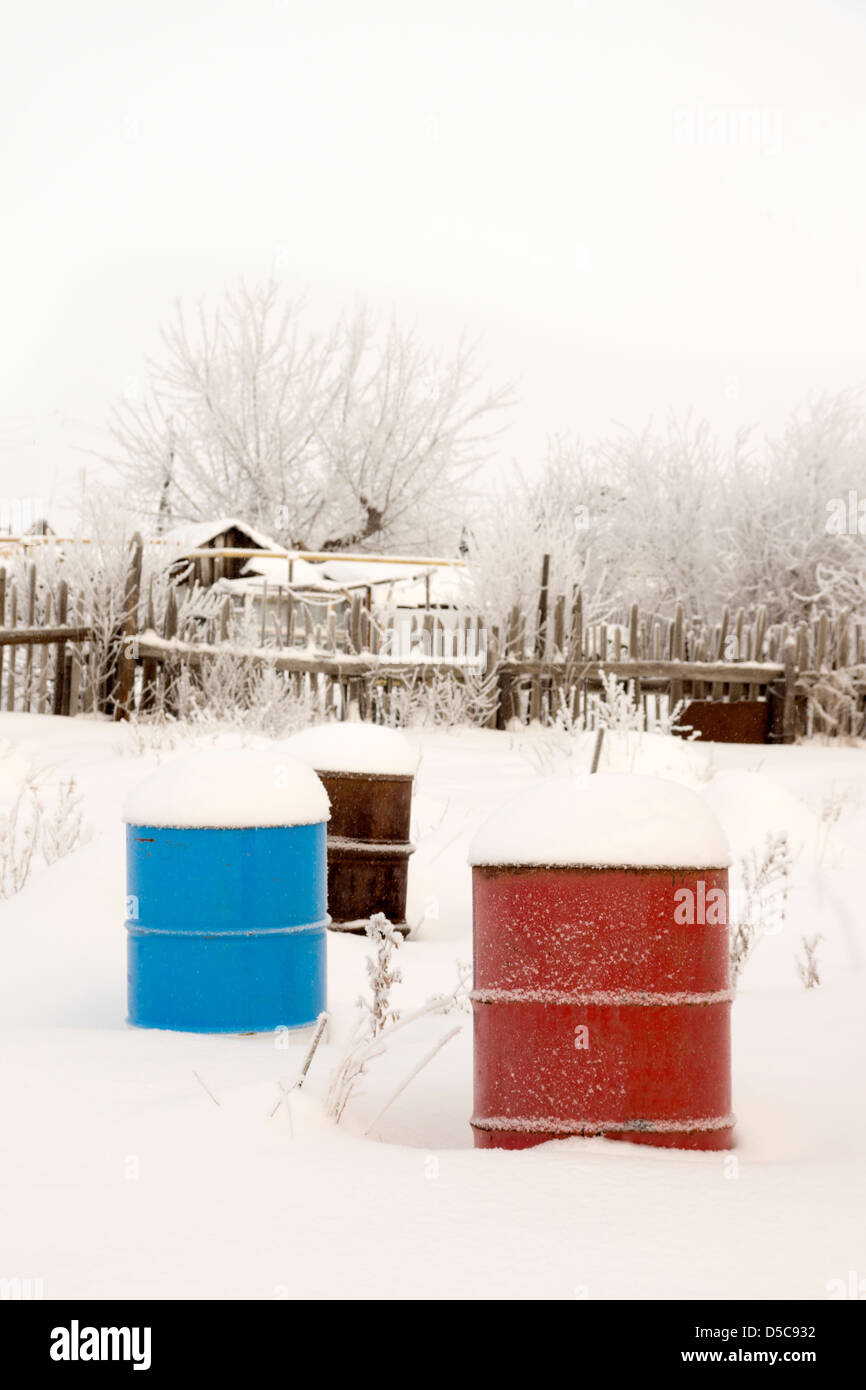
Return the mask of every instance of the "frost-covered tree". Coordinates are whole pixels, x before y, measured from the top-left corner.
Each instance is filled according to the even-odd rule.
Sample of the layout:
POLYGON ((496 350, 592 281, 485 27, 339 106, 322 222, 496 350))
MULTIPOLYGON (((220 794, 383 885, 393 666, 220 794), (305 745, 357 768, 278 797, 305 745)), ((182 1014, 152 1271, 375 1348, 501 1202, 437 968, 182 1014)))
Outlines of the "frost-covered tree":
POLYGON ((778 437, 768 440, 764 448, 735 459, 725 480, 724 507, 720 553, 722 564, 717 581, 726 601, 747 607, 765 603, 771 621, 796 619, 816 604, 825 609, 866 607, 866 414, 861 392, 849 391, 821 399, 803 411, 796 412, 778 437))
POLYGON ((569 599, 575 589, 582 590, 585 617, 600 616, 606 581, 604 562, 596 559, 594 530, 578 463, 580 456, 577 449, 567 456, 555 452, 537 476, 526 475, 516 468, 500 482, 473 514, 467 536, 470 580, 474 604, 490 626, 497 626, 503 635, 509 630, 511 612, 516 609, 524 618, 526 640, 534 641, 543 558, 550 556, 548 585, 551 602, 560 593, 569 599))
POLYGON ((712 560, 721 518, 722 477, 726 463, 706 424, 680 423, 672 418, 663 430, 616 431, 589 449, 556 442, 550 461, 558 476, 569 475, 572 489, 585 509, 584 542, 602 590, 603 607, 610 613, 636 601, 646 610, 664 609, 681 600, 688 610, 700 612, 715 599, 717 565, 712 560))
POLYGON ((535 487, 513 490, 491 508, 490 542, 476 547, 487 591, 513 594, 523 581, 537 593, 540 555, 551 553, 553 571, 583 580, 597 615, 621 618, 626 606, 636 601, 644 611, 671 612, 680 600, 688 617, 718 618, 725 605, 750 612, 765 605, 769 622, 797 621, 813 608, 862 611, 866 608, 866 414, 862 392, 850 391, 821 399, 793 415, 779 435, 761 441, 745 429, 723 448, 705 423, 670 421, 663 430, 617 431, 590 447, 556 441, 535 487))
POLYGON ((490 391, 481 384, 472 350, 461 344, 451 358, 441 359, 424 349, 414 333, 392 323, 383 331, 364 308, 344 318, 325 336, 306 331, 299 304, 285 300, 272 281, 253 289, 241 288, 211 311, 201 304, 192 318, 179 304, 173 322, 162 332, 163 354, 149 365, 148 387, 141 400, 121 403, 112 416, 115 447, 111 459, 141 510, 162 531, 172 523, 236 514, 296 547, 326 550, 349 548, 423 549, 456 545, 462 522, 463 487, 487 455, 497 413, 510 401, 508 389, 490 391))

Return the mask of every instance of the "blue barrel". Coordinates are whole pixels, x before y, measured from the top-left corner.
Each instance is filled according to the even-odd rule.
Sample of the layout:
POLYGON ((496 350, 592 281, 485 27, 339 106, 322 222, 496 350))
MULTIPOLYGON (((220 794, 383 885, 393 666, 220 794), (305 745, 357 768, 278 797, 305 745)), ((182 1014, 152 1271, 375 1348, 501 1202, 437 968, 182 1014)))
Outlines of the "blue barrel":
POLYGON ((327 797, 317 777, 304 765, 255 754, 227 755, 213 750, 169 764, 135 790, 127 803, 127 905, 129 1022, 137 1026, 209 1033, 242 1033, 308 1026, 326 1005, 326 844, 327 797), (202 824, 202 820, 240 819, 263 819, 262 825, 202 824), (272 785, 288 767, 291 787, 272 785), (247 781, 233 797, 230 790, 238 777, 247 781), (273 824, 274 818, 296 821, 303 815, 304 823, 273 824), (191 819, 195 824, 165 824, 191 819))

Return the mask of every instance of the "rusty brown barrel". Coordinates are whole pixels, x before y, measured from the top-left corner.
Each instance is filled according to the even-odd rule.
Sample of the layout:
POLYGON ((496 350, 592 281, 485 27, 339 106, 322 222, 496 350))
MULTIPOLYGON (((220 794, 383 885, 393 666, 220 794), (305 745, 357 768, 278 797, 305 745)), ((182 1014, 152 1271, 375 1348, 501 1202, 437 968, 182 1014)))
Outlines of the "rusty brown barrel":
POLYGON ((323 724, 302 732, 287 741, 287 750, 313 767, 326 788, 331 804, 327 843, 328 877, 328 908, 332 930, 363 933, 370 916, 381 911, 393 925, 407 930, 406 915, 409 858, 414 848, 410 841, 412 793, 417 757, 407 738, 397 731, 365 723, 348 722, 323 724))

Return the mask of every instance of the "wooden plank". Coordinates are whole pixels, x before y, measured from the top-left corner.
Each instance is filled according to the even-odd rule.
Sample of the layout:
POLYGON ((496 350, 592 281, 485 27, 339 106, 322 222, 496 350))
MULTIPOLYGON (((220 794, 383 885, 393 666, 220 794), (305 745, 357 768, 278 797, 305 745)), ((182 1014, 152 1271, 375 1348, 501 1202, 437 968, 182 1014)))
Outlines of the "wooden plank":
POLYGON ((2 704, 2 683, 4 659, 4 645, 3 647, 4 634, 2 630, 5 625, 6 595, 6 591, 7 579, 5 567, 0 567, 0 704, 2 704))
MULTIPOLYGON (((730 621, 730 614, 728 606, 725 606, 714 646, 715 661, 725 661, 725 648, 730 621)), ((718 682, 713 685, 711 692, 711 697, 716 700, 721 700, 725 693, 724 683, 718 682)))
POLYGON ((62 715, 64 708, 64 685, 66 646, 66 623, 68 596, 68 585, 64 579, 58 583, 57 602, 58 631, 64 634, 54 646, 54 684, 52 712, 58 716, 62 715))
POLYGON ((791 744, 796 741, 796 689, 797 679, 796 656, 796 643, 790 638, 786 643, 784 651, 784 685, 782 727, 782 743, 791 744))
MULTIPOLYGON (((152 658, 142 662, 142 684, 140 706, 141 712, 151 712, 157 703, 158 667, 152 658)), ((145 630, 156 630, 156 623, 152 575, 148 587, 148 594, 145 619, 145 630)))
MULTIPOLYGON (((38 681, 37 700, 37 711, 40 715, 46 712, 47 687, 47 679, 50 654, 48 644, 41 646, 41 657, 38 681)), ((50 631, 50 627, 52 612, 52 596, 49 590, 45 598, 44 614, 45 630, 50 631)), ((2 648, 0 648, 0 660, 2 660, 2 648)))
POLYGON ((69 717, 72 711, 71 702, 72 693, 71 689, 73 676, 73 650, 66 646, 64 650, 63 700, 63 706, 61 712, 63 716, 69 717))
POLYGON ((63 624, 54 626, 0 629, 0 648, 11 646, 40 646, 53 645, 59 642, 80 642, 89 641, 94 635, 94 628, 89 624, 63 624))
POLYGON ((12 638, 8 664, 7 689, 7 700, 6 707, 8 711, 15 711, 15 698, 17 647, 17 584, 13 581, 10 587, 9 602, 9 631, 6 635, 12 638))
MULTIPOLYGON (((684 662, 664 660, 612 661, 585 660, 579 667, 580 678, 598 682, 602 672, 614 674, 618 679, 635 679, 665 681, 690 679, 704 681, 719 679, 745 683, 765 684, 784 675, 783 665, 768 663, 748 663, 684 662)), ((378 672, 388 675, 418 674, 428 676, 436 671, 463 676, 467 669, 467 663, 442 659, 419 661, 404 661, 361 654, 325 654, 297 649, 293 652, 252 652, 249 659, 285 671, 328 673, 341 679, 358 678, 378 672)), ((218 654, 220 647, 175 641, 167 643, 146 632, 136 636, 140 657, 151 656, 160 662, 176 656, 194 662, 218 654)), ((550 663, 524 659, 511 661, 505 656, 499 665, 513 675, 529 677, 551 671, 550 663)))
POLYGON ((553 639, 554 657, 558 659, 564 655, 565 649, 565 595, 561 594, 556 597, 554 608, 553 639))
MULTIPOLYGON (((598 681, 600 672, 614 675, 618 680, 649 679, 698 682, 727 681, 741 685, 753 683, 766 684, 771 680, 781 678, 784 669, 782 664, 765 662, 723 663, 704 660, 668 660, 608 661, 584 659, 579 668, 580 677, 598 681)), ((550 669, 549 664, 526 660, 511 662, 505 659, 503 665, 514 674, 526 677, 550 669)))
MULTIPOLYGON (((652 650, 652 660, 657 661, 661 660, 662 640, 662 626, 660 622, 656 622, 653 627, 652 650)), ((655 726, 657 730, 661 721, 661 699, 659 694, 655 694, 654 699, 655 726)))
POLYGON ((261 607, 260 640, 260 646, 264 647, 266 643, 267 620, 268 606, 268 581, 264 578, 262 586, 262 590, 260 602, 261 607))
POLYGON ((583 654, 584 637, 583 628, 583 607, 582 592, 578 586, 574 586, 572 593, 571 628, 569 650, 569 660, 579 660, 583 654))
POLYGON ((849 664, 850 612, 846 609, 839 614, 837 625, 836 642, 836 670, 845 669, 849 664))
MULTIPOLYGON (((35 624, 37 578, 35 563, 30 563, 27 568, 26 585, 25 620, 27 627, 32 629, 35 624)), ((23 708, 26 713, 30 711, 32 700, 33 672, 33 644, 26 644, 23 689, 23 708)))
MULTIPOLYGON (((684 648, 683 615, 683 605, 679 602, 676 607, 674 624, 671 634, 671 655, 672 661, 682 663, 684 648)), ((672 679, 669 695, 669 703, 671 712, 683 698, 684 691, 682 681, 677 679, 672 679)))
MULTIPOLYGON (((547 655, 548 639, 548 615, 550 560, 550 554, 544 554, 542 560, 534 644, 534 654, 537 661, 543 664, 547 655)), ((530 723, 538 722, 541 716, 543 687, 541 675, 537 675, 533 680, 531 685, 528 718, 530 723)))
POLYGON ((113 715, 115 720, 129 719, 134 697, 134 683, 136 654, 136 638, 142 566, 143 544, 141 536, 135 532, 130 543, 128 569, 124 597, 124 615, 120 632, 120 642, 117 666, 117 684, 113 715))
MULTIPOLYGON (((272 666, 275 670, 303 673, 327 674, 342 680, 359 679, 372 674, 404 676, 414 673, 427 677, 436 672, 465 676, 468 663, 440 659, 424 661, 404 661, 361 654, 325 654, 298 649, 291 653, 274 649, 252 651, 246 657, 251 663, 272 666)), ((194 666, 217 655, 222 650, 219 646, 176 640, 167 643, 152 634, 142 633, 135 637, 140 658, 152 657, 161 662, 180 659, 194 666)), ((467 669, 477 669, 474 662, 467 669)))
POLYGON ((546 648, 548 644, 548 589, 550 582, 550 555, 544 555, 541 561, 541 583, 538 590, 538 615, 535 621, 535 659, 540 660, 544 659, 546 648))
MULTIPOLYGON (((78 714, 81 681, 82 657, 80 645, 74 643, 72 647, 67 653, 69 672, 68 684, 65 681, 65 713, 72 718, 78 714)), ((84 597, 80 594, 76 604, 76 615, 79 619, 79 625, 83 625, 84 607, 84 597)), ((27 651, 32 655, 32 647, 27 651)))
MULTIPOLYGON (((767 613, 766 607, 762 606, 758 609, 755 621, 753 633, 752 657, 755 662, 760 661, 763 650, 766 629, 767 613)), ((759 699, 760 691, 758 684, 750 686, 748 699, 759 699)))
MULTIPOLYGON (((493 625, 490 634, 486 654, 484 675, 486 679, 492 678, 493 674, 496 670, 498 665, 498 655, 500 636, 499 629, 493 625)), ((499 700, 493 703, 490 713, 485 722, 487 728, 496 728, 500 721, 500 709, 499 700)))
MULTIPOLYGON (((359 653, 361 649, 361 633, 360 629, 361 619, 361 602, 360 595, 353 595, 350 612, 348 636, 350 645, 349 650, 355 653, 359 653)), ((425 619, 430 615, 425 614, 425 619)))

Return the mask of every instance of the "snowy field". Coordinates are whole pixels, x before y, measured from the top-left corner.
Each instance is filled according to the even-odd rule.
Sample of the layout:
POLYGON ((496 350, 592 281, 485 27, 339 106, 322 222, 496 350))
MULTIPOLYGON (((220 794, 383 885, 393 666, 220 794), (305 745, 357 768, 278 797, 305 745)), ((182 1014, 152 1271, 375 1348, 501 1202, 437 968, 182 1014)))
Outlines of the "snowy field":
MULTIPOLYGON (((375 1061, 338 1129, 324 1114, 323 1098, 365 987, 366 940, 328 934, 330 1033, 316 1055, 305 1088, 271 1118, 281 1082, 294 1080, 306 1045, 272 1036, 199 1036, 134 1030, 125 1023, 124 840, 120 814, 127 791, 158 764, 190 746, 145 750, 131 728, 91 720, 0 714, 0 809, 8 809, 29 769, 38 766, 45 791, 74 775, 90 839, 52 865, 37 861, 23 890, 0 905, 0 1278, 41 1280, 47 1298, 791 1298, 824 1299, 866 1276, 866 1145, 864 992, 866 949, 866 747, 697 747, 668 739, 620 735, 606 745, 603 768, 668 775, 702 792, 723 823, 736 861, 772 833, 787 832, 795 858, 787 919, 781 932, 762 941, 746 967, 733 1013, 736 1156, 647 1149, 598 1139, 562 1141, 520 1153, 472 1150, 471 1021, 440 1051, 381 1120, 366 1132, 388 1096, 455 1018, 431 1017, 395 1036, 387 1055, 375 1061), (820 988, 805 992, 795 970, 802 938, 819 930, 820 988)), ((454 985, 457 962, 471 959, 470 836, 489 813, 540 778, 588 763, 591 736, 574 742, 542 730, 513 734, 465 730, 411 734, 419 759, 408 916, 418 930, 400 951, 399 1005, 410 1006, 454 985)))

